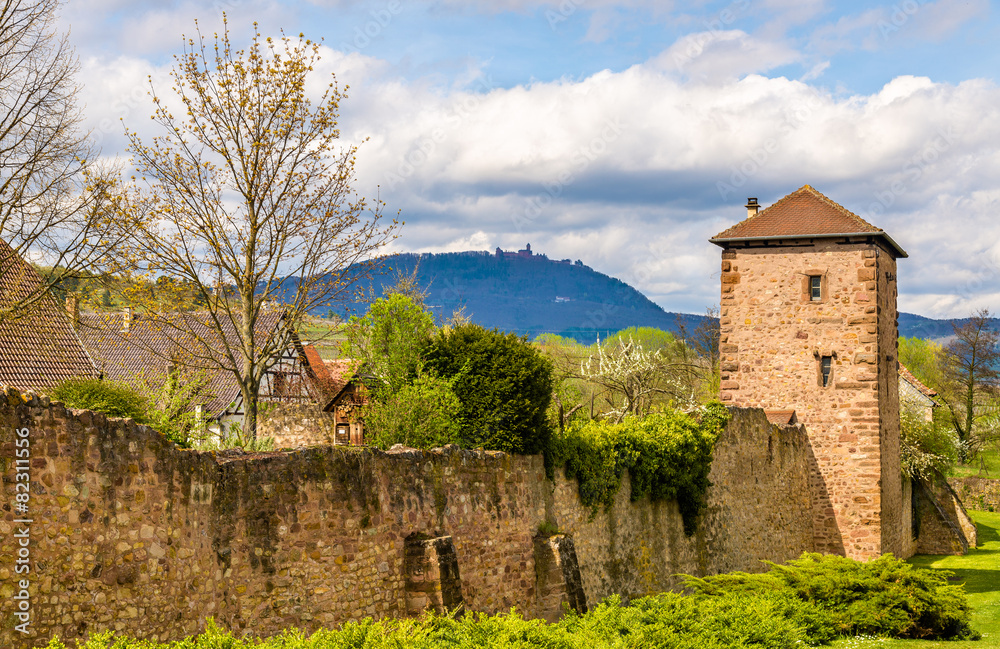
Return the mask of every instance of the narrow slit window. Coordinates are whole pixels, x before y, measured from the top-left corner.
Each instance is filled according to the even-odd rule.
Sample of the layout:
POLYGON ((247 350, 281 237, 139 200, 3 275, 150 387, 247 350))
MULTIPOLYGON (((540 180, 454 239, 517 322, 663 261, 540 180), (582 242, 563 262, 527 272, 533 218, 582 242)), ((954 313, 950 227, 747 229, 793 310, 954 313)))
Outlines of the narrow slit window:
POLYGON ((826 387, 830 384, 832 368, 832 356, 823 356, 820 363, 821 383, 822 387, 826 387))
POLYGON ((809 276, 810 300, 813 301, 822 301, 822 276, 809 276))

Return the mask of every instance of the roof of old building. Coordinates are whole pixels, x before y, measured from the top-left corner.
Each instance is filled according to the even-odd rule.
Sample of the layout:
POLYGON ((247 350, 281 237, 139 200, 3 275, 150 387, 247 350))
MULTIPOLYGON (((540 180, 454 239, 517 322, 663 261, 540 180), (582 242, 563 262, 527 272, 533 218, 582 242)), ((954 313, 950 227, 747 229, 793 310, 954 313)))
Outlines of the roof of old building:
POLYGON ((916 390, 928 398, 933 398, 939 394, 933 389, 925 385, 910 372, 902 363, 898 363, 898 371, 900 378, 912 385, 916 390))
MULTIPOLYGON (((66 379, 79 377, 96 378, 98 371, 73 329, 69 315, 49 292, 44 292, 24 311, 0 317, 0 383, 23 390, 45 390, 66 379)), ((42 280, 34 269, 17 255, 7 243, 0 240, 0 312, 16 302, 37 294, 42 286, 42 280)))
POLYGON ((765 414, 769 422, 776 425, 794 425, 798 423, 795 410, 765 410, 765 414))
POLYGON ((330 377, 329 388, 326 392, 327 398, 324 405, 324 410, 329 411, 335 406, 338 399, 347 387, 359 374, 352 369, 356 362, 351 359, 335 359, 323 361, 330 377))
MULTIPOLYGON (((225 369, 225 348, 240 349, 239 339, 232 322, 224 326, 226 343, 222 344, 215 329, 208 323, 208 311, 176 312, 155 315, 111 313, 81 313, 79 333, 81 338, 107 379, 161 381, 173 365, 195 374, 203 374, 207 382, 202 394, 209 400, 204 404, 207 411, 214 415, 224 413, 241 395, 239 383, 231 370, 225 369), (126 316, 129 320, 127 333, 124 326, 126 316)), ((257 336, 268 337, 279 325, 283 317, 281 311, 268 311, 261 314, 257 322, 257 336)))
POLYGON ((821 193, 809 185, 804 186, 780 199, 775 203, 713 237, 710 241, 718 245, 740 241, 754 241, 796 238, 829 238, 845 236, 873 235, 884 239, 899 257, 907 257, 906 252, 883 230, 874 226, 821 193))

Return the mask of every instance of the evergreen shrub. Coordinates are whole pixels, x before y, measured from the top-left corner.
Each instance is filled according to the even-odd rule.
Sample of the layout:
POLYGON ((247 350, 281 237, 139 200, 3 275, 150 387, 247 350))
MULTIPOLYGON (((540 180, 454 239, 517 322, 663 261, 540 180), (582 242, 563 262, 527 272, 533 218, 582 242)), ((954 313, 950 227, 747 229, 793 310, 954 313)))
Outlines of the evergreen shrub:
POLYGON ((771 571, 763 574, 729 573, 702 578, 686 577, 686 586, 698 597, 716 597, 738 592, 757 594, 780 592, 794 597, 809 606, 791 615, 799 625, 810 629, 813 637, 826 642, 838 636, 870 635, 901 638, 977 639, 980 635, 969 625, 971 612, 963 587, 947 583, 949 572, 918 569, 889 554, 863 563, 839 556, 804 553, 800 558, 781 565, 768 562, 771 571))
POLYGON ((461 445, 466 448, 480 448, 518 454, 540 454, 547 446, 551 428, 547 415, 553 389, 552 363, 524 337, 486 329, 476 324, 463 324, 438 332, 422 349, 425 369, 452 382, 452 388, 460 403, 461 445))
POLYGON ((127 386, 103 380, 87 378, 74 378, 65 380, 56 385, 52 391, 51 396, 70 408, 91 410, 103 413, 113 417, 128 418, 141 422, 145 420, 147 405, 146 401, 139 393, 127 386))

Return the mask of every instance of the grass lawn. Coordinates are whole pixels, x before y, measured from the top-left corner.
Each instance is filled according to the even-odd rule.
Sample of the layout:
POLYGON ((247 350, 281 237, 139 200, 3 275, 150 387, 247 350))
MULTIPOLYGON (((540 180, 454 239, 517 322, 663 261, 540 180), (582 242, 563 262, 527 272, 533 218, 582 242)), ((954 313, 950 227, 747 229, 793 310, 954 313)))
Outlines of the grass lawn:
POLYGON ((910 641, 867 638, 857 638, 840 641, 831 645, 839 649, 867 649, 872 648, 897 649, 920 649, 934 647, 954 649, 977 649, 1000 648, 1000 513, 976 511, 969 511, 977 525, 979 546, 964 556, 943 556, 919 555, 912 558, 909 563, 919 567, 945 569, 953 572, 960 583, 964 583, 973 609, 972 626, 984 635, 981 641, 910 641))
POLYGON ((978 476, 996 479, 1000 479, 1000 451, 993 449, 988 450, 984 450, 980 453, 980 457, 972 461, 966 465, 955 465, 949 472, 949 476, 956 477, 978 476))

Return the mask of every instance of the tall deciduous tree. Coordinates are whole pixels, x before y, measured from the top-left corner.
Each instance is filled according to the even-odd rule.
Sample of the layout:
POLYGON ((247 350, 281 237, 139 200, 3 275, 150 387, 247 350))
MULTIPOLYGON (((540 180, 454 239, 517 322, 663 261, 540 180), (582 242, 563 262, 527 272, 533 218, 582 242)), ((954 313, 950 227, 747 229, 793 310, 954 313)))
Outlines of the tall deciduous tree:
POLYGON ((89 161, 94 155, 80 126, 81 117, 75 103, 78 88, 73 79, 78 64, 66 37, 55 30, 59 0, 7 0, 0 3, 0 273, 7 275, 4 284, 11 289, 0 297, 0 320, 13 320, 31 312, 34 304, 64 278, 76 275, 100 260, 114 241, 107 238, 107 205, 112 199, 108 178, 90 167, 89 161), (19 259, 49 267, 40 281, 19 259))
POLYGON ((997 346, 1000 341, 1000 334, 993 323, 988 309, 977 310, 962 326, 953 322, 954 339, 944 348, 944 375, 949 384, 946 401, 956 434, 962 443, 960 454, 962 461, 966 460, 969 447, 975 440, 975 434, 980 422, 996 413, 997 391, 1000 386, 1000 372, 997 367, 1000 362, 1000 350, 997 346))
MULTIPOLYGON (((338 104, 345 96, 332 79, 315 102, 310 99, 306 84, 319 57, 319 45, 303 38, 264 39, 256 28, 251 44, 244 50, 233 49, 227 29, 210 43, 199 33, 188 41, 172 72, 175 97, 169 102, 154 92, 154 122, 164 131, 147 145, 136 132, 128 131, 133 163, 139 173, 131 189, 129 207, 121 213, 121 223, 130 235, 125 265, 148 278, 164 275, 195 289, 208 307, 204 323, 214 334, 193 340, 186 332, 177 332, 201 367, 214 362, 234 375, 240 385, 245 409, 244 434, 255 437, 259 392, 271 358, 287 346, 286 329, 260 331, 257 325, 264 309, 281 301, 287 327, 296 327, 305 313, 349 298, 353 283, 368 271, 379 250, 392 236, 398 221, 385 222, 381 200, 371 204, 354 192, 356 147, 339 145, 338 104), (225 335, 232 328, 238 336, 225 335)), ((184 320, 165 320, 164 327, 184 320)))
POLYGON ((363 370, 365 375, 373 377, 376 383, 370 386, 378 400, 381 391, 390 394, 400 391, 416 374, 421 362, 420 352, 435 331, 433 315, 425 310, 409 296, 394 291, 385 297, 377 299, 362 318, 352 317, 345 327, 346 338, 340 345, 340 355, 355 362, 355 371, 363 370))

